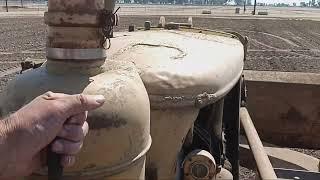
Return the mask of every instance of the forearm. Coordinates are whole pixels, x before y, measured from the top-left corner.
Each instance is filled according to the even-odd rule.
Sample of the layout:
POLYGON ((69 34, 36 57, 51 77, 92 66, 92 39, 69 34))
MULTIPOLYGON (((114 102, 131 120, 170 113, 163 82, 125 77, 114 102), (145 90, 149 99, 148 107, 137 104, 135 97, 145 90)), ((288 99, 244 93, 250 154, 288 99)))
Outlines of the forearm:
POLYGON ((9 131, 9 127, 8 122, 9 124, 9 119, 2 119, 4 120, 0 120, 0 160, 0 179, 4 178, 2 176, 6 170, 9 163, 10 151, 10 146, 8 141, 9 131))
POLYGON ((16 149, 15 145, 16 137, 15 129, 16 123, 15 119, 16 113, 15 113, 10 116, 4 119, 0 119, 0 180, 12 179, 13 178, 8 178, 8 174, 12 175, 13 174, 8 172, 11 166, 15 163, 16 163, 16 149))

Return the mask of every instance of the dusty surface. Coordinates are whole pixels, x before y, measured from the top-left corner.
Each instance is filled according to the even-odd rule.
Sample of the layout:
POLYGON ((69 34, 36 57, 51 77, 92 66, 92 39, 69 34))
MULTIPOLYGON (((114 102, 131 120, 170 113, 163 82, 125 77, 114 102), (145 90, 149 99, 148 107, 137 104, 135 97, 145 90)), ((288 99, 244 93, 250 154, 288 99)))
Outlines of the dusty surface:
MULTIPOLYGON (((320 29, 320 22, 305 20, 306 21, 292 20, 249 19, 251 20, 230 19, 200 18, 193 18, 194 26, 199 27, 222 30, 230 30, 237 31, 244 35, 248 36, 250 41, 249 46, 248 60, 245 69, 262 70, 296 71, 320 73, 320 34, 318 30, 320 29)), ((0 19, 0 37, 3 43, 0 44, 0 55, 1 59, 10 57, 14 53, 20 53, 14 55, 16 59, 22 60, 25 57, 41 57, 45 42, 45 27, 42 18, 19 18, 14 21, 11 19, 0 19)), ((139 16, 135 17, 121 16, 121 25, 115 30, 126 30, 128 25, 132 22, 138 26, 142 26, 145 20, 151 20, 155 25, 158 21, 159 16, 145 17, 139 16)), ((166 21, 172 21, 185 22, 187 17, 168 17, 166 21)))
MULTIPOLYGON (((234 30, 248 36, 250 40, 248 59, 245 65, 245 69, 260 70, 293 71, 320 73, 320 22, 316 21, 303 20, 255 19, 232 19, 196 17, 192 19, 195 26, 199 27, 222 30, 234 30)), ((9 74, 3 73, 18 67, 20 62, 27 58, 45 58, 44 52, 46 27, 43 22, 43 18, 34 16, 26 18, 8 18, 1 16, 0 21, 0 92, 6 84, 8 80, 13 78, 14 74, 9 74)), ((132 23, 138 26, 142 26, 145 20, 150 20, 156 25, 160 16, 151 16, 147 17, 139 16, 121 16, 121 24, 115 31, 127 30, 128 25, 132 23)), ((255 172, 241 167, 241 179, 253 179, 255 172)), ((188 16, 168 16, 166 21, 186 22, 188 16)), ((320 158, 320 151, 295 149, 301 152, 320 158)))

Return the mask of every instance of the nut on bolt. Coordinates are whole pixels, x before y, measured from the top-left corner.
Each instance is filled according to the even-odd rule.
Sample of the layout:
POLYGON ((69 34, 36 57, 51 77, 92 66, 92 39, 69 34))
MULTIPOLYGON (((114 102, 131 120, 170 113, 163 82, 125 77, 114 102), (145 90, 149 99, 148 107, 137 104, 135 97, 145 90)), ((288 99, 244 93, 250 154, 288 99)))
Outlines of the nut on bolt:
POLYGON ((135 31, 135 25, 129 25, 128 31, 131 32, 135 31))
POLYGON ((145 30, 150 30, 151 28, 151 21, 145 21, 144 26, 145 30))

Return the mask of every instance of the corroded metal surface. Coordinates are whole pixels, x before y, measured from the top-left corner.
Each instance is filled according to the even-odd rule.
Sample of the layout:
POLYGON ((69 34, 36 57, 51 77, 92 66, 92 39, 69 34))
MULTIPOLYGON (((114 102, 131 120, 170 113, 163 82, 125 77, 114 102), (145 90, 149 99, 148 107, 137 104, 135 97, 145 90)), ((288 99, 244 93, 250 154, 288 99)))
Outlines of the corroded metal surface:
POLYGON ((106 49, 110 44, 107 39, 113 36, 111 36, 113 26, 117 23, 117 18, 114 12, 113 13, 114 4, 113 0, 94 0, 90 1, 84 0, 74 0, 68 1, 56 0, 48 1, 48 12, 45 13, 45 23, 49 26, 48 30, 47 45, 47 58, 54 60, 89 60, 102 61, 105 59, 106 49), (56 55, 56 53, 59 49, 65 53, 58 53, 60 55, 67 55, 62 57, 56 55), (79 50, 84 49, 83 52, 74 52, 75 48, 79 50), (95 51, 99 51, 99 53, 92 55, 95 51), (108 6, 112 4, 112 8, 108 6))
POLYGON ((47 47, 54 48, 60 48, 79 49, 86 48, 84 49, 95 48, 99 48, 103 49, 103 35, 98 31, 102 31, 97 27, 86 27, 85 25, 81 25, 77 27, 69 27, 72 21, 80 23, 82 19, 77 19, 78 16, 84 18, 91 15, 91 14, 95 15, 99 12, 104 9, 104 0, 94 0, 90 1, 84 0, 74 0, 70 1, 56 0, 52 0, 48 2, 48 11, 46 17, 46 21, 49 25, 47 41, 47 47), (56 18, 57 13, 66 13, 70 15, 71 20, 67 21, 62 18, 58 18, 58 22, 52 23, 51 21, 55 22, 55 19, 50 18, 56 18), (49 14, 53 13, 53 15, 49 14))

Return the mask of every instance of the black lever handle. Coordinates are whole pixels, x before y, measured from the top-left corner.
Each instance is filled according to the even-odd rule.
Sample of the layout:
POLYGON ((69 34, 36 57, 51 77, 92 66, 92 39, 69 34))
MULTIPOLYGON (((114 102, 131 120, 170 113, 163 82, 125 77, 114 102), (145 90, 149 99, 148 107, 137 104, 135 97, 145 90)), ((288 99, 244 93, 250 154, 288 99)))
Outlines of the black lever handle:
POLYGON ((51 151, 51 147, 49 146, 50 147, 47 152, 47 157, 48 175, 48 180, 62 180, 63 174, 63 168, 61 164, 61 155, 51 151))

